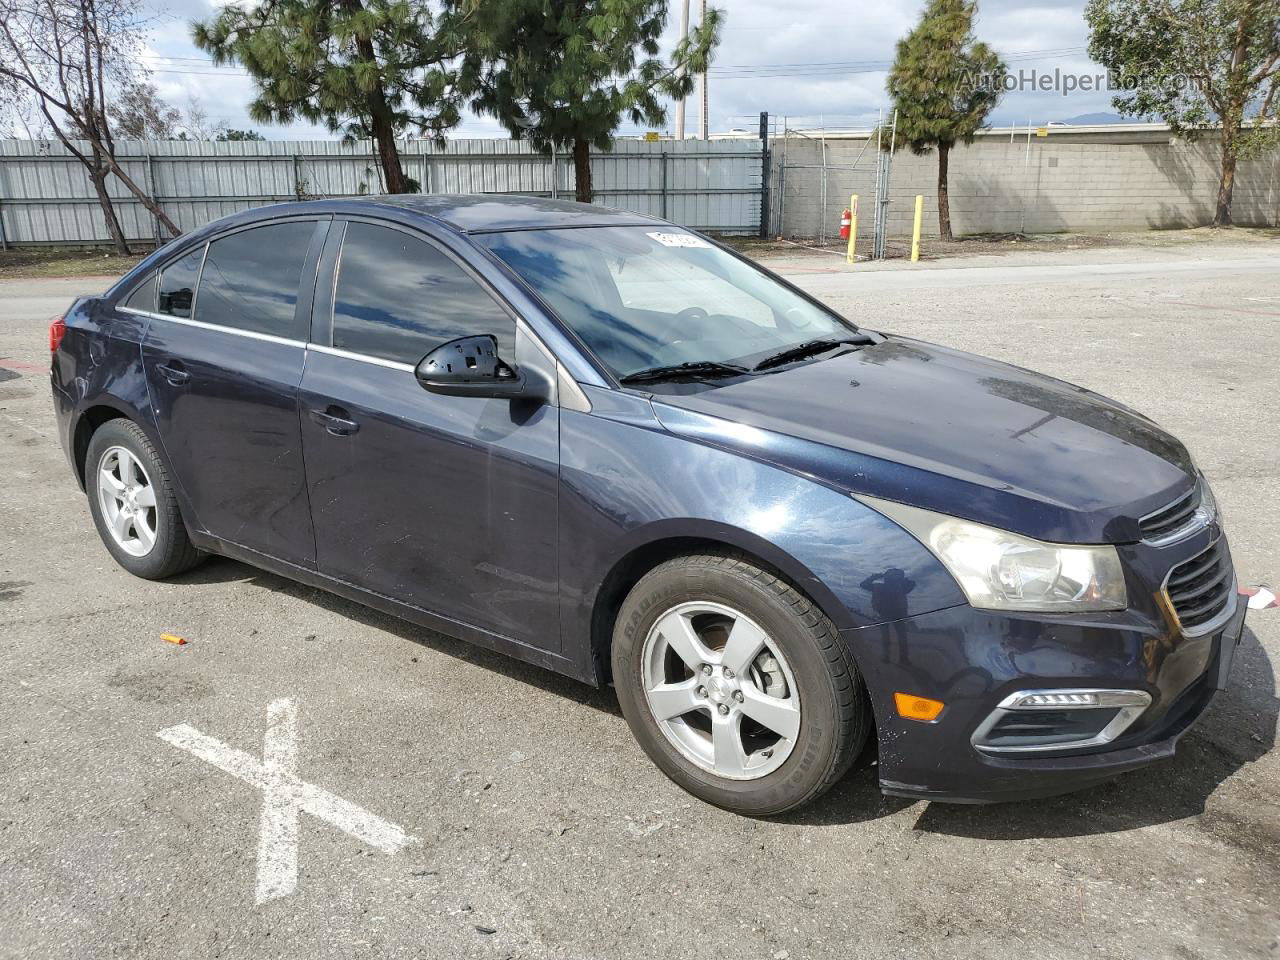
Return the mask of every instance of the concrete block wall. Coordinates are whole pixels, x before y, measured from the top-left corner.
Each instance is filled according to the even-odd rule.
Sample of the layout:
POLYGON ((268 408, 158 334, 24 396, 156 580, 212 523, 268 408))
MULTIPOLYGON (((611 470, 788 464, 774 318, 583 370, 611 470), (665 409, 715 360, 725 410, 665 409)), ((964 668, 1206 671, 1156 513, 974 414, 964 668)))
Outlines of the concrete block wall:
MULTIPOLYGON (((983 133, 970 146, 958 146, 951 151, 949 189, 953 230, 956 234, 997 233, 1098 232, 1189 227, 1212 222, 1219 175, 1219 145, 1207 139, 1194 144, 1172 140, 1167 129, 1145 125, 1139 128, 1051 128, 1047 137, 1011 135, 1008 130, 983 133)), ((875 146, 863 136, 826 139, 826 196, 823 200, 823 143, 819 138, 794 136, 773 142, 775 223, 780 202, 783 235, 798 238, 835 237, 841 212, 855 193, 860 196, 859 239, 869 243, 872 230, 876 167, 875 146)), ((924 235, 937 235, 937 151, 918 156, 901 150, 894 157, 890 178, 889 237, 910 236, 916 194, 925 196, 924 235)), ((1280 149, 1253 160, 1239 163, 1233 205, 1234 223, 1246 226, 1280 226, 1280 149)))

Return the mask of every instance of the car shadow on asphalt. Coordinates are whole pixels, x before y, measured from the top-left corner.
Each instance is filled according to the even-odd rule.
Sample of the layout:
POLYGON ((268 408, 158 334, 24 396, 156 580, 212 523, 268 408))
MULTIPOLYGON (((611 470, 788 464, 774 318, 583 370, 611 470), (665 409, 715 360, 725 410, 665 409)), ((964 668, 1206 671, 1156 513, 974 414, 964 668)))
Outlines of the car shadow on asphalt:
MULTIPOLYGON (((884 796, 879 790, 874 743, 870 742, 847 776, 815 802, 794 813, 773 819, 781 822, 813 826, 842 825, 881 819, 920 803, 922 811, 913 829, 938 834, 977 839, 1016 840, 1105 834, 1201 816, 1215 821, 1211 830, 1229 839, 1238 832, 1241 845, 1255 844, 1254 823, 1207 811, 1207 801, 1222 783, 1275 747, 1280 708, 1271 661, 1252 630, 1246 627, 1234 661, 1229 688, 1219 694, 1199 723, 1180 740, 1175 757, 1092 788, 1048 799, 986 805, 947 804, 884 796)), ((419 645, 621 718, 613 688, 597 689, 571 678, 484 649, 330 593, 226 558, 215 557, 173 582, 190 583, 246 582, 310 602, 355 622, 387 632, 419 645)))
POLYGON ((228 558, 214 556, 187 574, 173 578, 172 582, 193 584, 206 583, 245 582, 306 601, 360 624, 384 631, 418 645, 558 695, 575 702, 622 718, 613 688, 598 689, 574 679, 452 637, 342 597, 321 588, 309 586, 228 558))

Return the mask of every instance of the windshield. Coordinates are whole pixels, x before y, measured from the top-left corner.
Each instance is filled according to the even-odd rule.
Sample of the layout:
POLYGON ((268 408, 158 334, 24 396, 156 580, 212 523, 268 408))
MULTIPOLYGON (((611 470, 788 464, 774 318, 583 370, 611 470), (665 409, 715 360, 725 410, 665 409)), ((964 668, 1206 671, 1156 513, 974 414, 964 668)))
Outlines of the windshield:
POLYGON ((747 263, 692 234, 671 226, 644 226, 535 230, 483 235, 475 237, 515 270, 619 379, 656 368, 685 364, 732 364, 750 368, 754 361, 809 341, 854 336, 856 328, 799 296, 747 263))

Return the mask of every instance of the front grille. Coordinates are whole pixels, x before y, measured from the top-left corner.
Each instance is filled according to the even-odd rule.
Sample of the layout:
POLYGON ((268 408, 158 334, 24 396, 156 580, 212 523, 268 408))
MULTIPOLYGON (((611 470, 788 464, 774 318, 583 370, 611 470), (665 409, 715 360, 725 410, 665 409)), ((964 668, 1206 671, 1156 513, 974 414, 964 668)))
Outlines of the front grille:
POLYGON ((1184 631, 1190 631, 1211 621, 1226 608, 1231 599, 1234 586, 1231 564, 1224 541, 1220 539, 1200 554, 1172 569, 1166 582, 1166 594, 1184 631))
POLYGON ((1163 540, 1191 523, 1201 502, 1201 489, 1198 484, 1192 491, 1162 509, 1143 518, 1138 522, 1143 539, 1150 542, 1163 540))

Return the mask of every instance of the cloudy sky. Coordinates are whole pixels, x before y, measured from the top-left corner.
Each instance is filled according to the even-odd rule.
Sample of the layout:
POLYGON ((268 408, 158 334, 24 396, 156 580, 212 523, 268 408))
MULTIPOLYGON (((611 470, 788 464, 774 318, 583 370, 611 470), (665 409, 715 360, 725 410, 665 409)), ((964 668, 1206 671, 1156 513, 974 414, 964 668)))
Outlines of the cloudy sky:
MULTIPOLYGON (((709 79, 711 130, 721 131, 736 127, 755 129, 760 110, 788 119, 791 127, 867 126, 875 121, 878 110, 886 105, 885 72, 896 42, 916 21, 925 0, 853 5, 829 0, 710 0, 724 11, 726 26, 709 79)), ((157 18, 145 62, 162 97, 180 108, 196 97, 209 116, 235 127, 254 127, 270 139, 328 136, 323 130, 305 125, 267 127, 251 124, 246 114, 253 83, 239 68, 216 68, 189 41, 189 21, 212 16, 219 4, 213 0, 152 0, 157 18)), ((1084 0, 980 0, 976 34, 997 49, 1013 71, 1094 75, 1102 72, 1086 57, 1087 32, 1083 17, 1084 0)), ((1047 92, 1020 89, 1007 93, 991 119, 995 126, 1046 122, 1111 110, 1108 93, 1095 91, 1047 92)), ((493 120, 470 117, 454 136, 504 136, 493 120)), ((679 0, 673 0, 667 39, 669 47, 678 32, 679 0)), ((687 132, 696 131, 697 105, 692 99, 688 108, 687 132)), ((696 19, 699 4, 694 0, 691 15, 696 19)), ((627 125, 622 134, 641 133, 627 125)))

